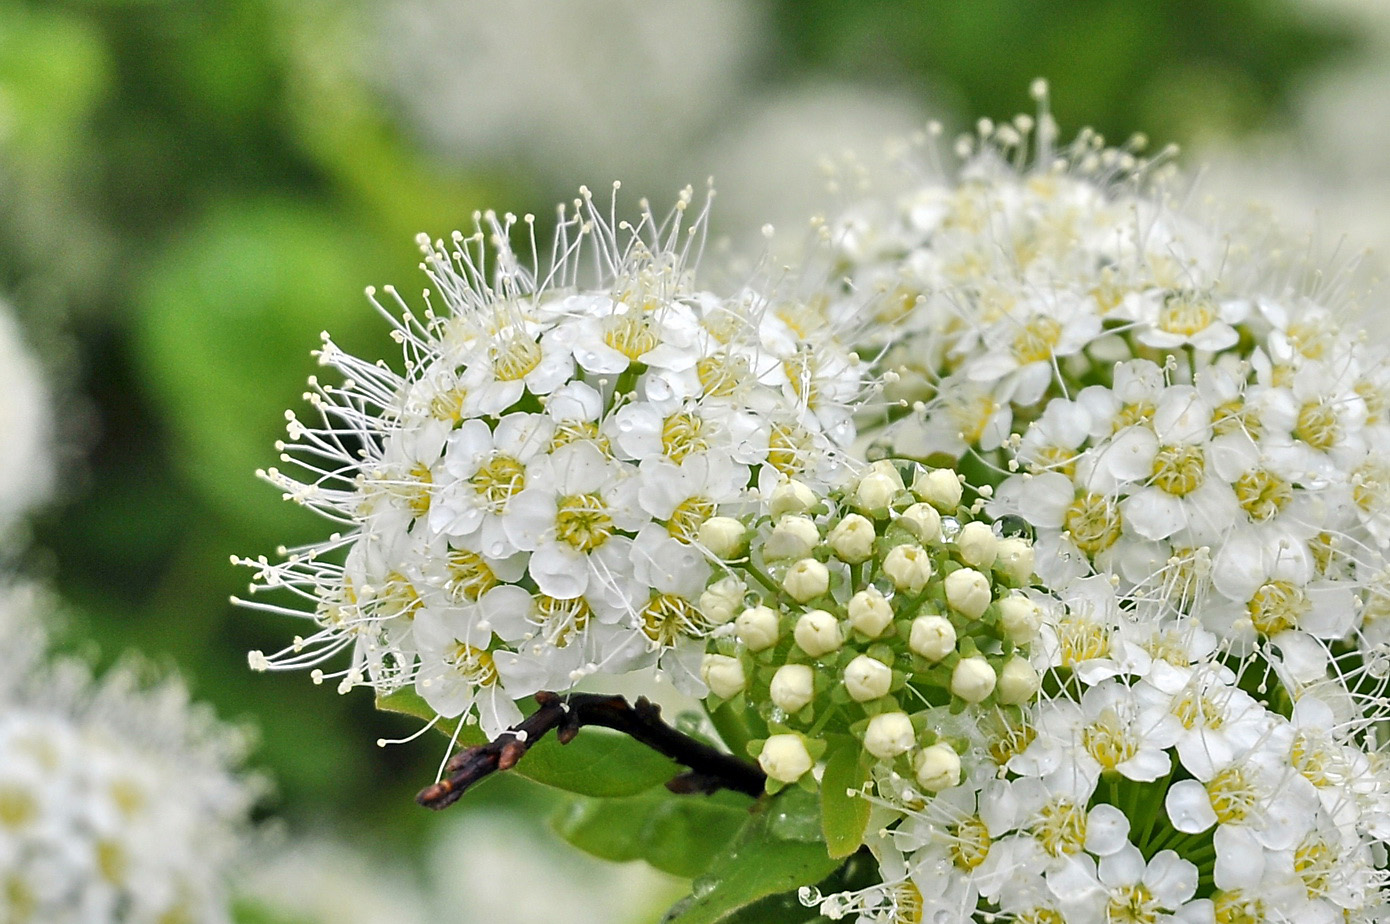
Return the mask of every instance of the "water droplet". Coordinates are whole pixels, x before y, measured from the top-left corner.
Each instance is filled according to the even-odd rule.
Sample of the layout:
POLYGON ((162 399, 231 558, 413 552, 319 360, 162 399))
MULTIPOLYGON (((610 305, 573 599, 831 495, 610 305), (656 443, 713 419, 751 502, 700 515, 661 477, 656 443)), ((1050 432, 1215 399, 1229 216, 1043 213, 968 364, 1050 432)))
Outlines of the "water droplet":
POLYGON ((954 541, 961 530, 961 524, 958 519, 954 517, 947 516, 941 518, 941 525, 940 527, 942 535, 947 541, 954 541))

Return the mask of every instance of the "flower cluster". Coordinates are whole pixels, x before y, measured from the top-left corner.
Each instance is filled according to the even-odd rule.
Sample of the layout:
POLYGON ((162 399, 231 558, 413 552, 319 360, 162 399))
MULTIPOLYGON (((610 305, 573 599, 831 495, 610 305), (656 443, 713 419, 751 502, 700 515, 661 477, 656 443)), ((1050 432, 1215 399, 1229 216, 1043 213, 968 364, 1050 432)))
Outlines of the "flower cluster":
MULTIPOLYGON (((183 686, 169 680, 156 687, 142 686, 131 667, 117 667, 97 682, 78 664, 43 665, 36 646, 7 647, 0 655, 0 920, 20 922, 112 922, 228 921, 227 878, 239 850, 255 788, 232 772, 244 748, 241 736, 217 724, 209 713, 190 705, 183 686)), ((8 640, 23 626, 0 614, 8 640)))
POLYGON ((863 342, 880 344, 880 370, 897 378, 900 406, 878 437, 886 452, 953 464, 991 488, 983 508, 992 517, 1024 523, 1036 542, 1041 626, 1031 665, 1042 674, 1039 697, 1017 722, 1002 714, 972 724, 961 782, 929 799, 878 789, 886 813, 876 842, 885 884, 851 894, 805 897, 830 915, 875 920, 1162 921, 1379 920, 1386 909, 1385 800, 1390 784, 1380 729, 1387 715, 1384 619, 1386 574, 1386 358, 1340 316, 1327 288, 1298 287, 1232 234, 1217 235, 1167 204, 1157 168, 1086 134, 1058 156, 1045 109, 1029 160, 1031 120, 981 128, 982 151, 967 142, 959 181, 919 188, 893 210, 862 208, 830 226, 839 261, 830 310, 861 319, 863 342))
POLYGON ((779 487, 749 527, 725 517, 707 522, 707 532, 723 529, 738 539, 722 548, 729 573, 713 582, 704 612, 726 623, 716 631, 702 668, 714 706, 734 698, 766 732, 751 743, 773 786, 801 781, 832 740, 854 740, 881 776, 912 779, 929 793, 955 786, 961 775, 960 745, 953 739, 963 710, 1011 710, 1032 700, 1040 684, 1028 653, 1042 620, 1038 605, 1020 590, 1032 582, 1033 549, 1027 540, 1002 535, 999 526, 980 516, 981 501, 963 505, 963 485, 954 471, 878 462, 844 489, 819 497, 796 480, 779 487))
POLYGON ((636 228, 604 215, 586 197, 557 229, 553 262, 523 265, 506 242, 517 227, 512 218, 481 217, 477 234, 446 244, 423 241, 427 271, 444 307, 395 322, 406 360, 401 374, 346 354, 327 340, 319 358, 346 376, 341 387, 315 383, 310 399, 323 419, 316 426, 291 417, 284 458, 298 467, 299 477, 273 469, 265 476, 294 498, 346 526, 328 542, 290 552, 284 562, 254 561, 259 588, 285 588, 309 601, 318 631, 275 656, 252 655, 257 668, 315 666, 347 648, 352 654, 340 687, 370 686, 383 693, 411 685, 441 717, 477 719, 490 737, 521 719, 516 701, 544 688, 567 689, 591 672, 618 673, 655 662, 685 690, 703 692, 697 673, 711 623, 698 605, 712 572, 700 539, 704 522, 793 476, 820 490, 843 468, 842 449, 855 435, 851 415, 867 388, 854 355, 802 339, 772 297, 749 290, 726 299, 694 287, 692 251, 703 233, 704 215, 685 227, 688 189, 667 223, 646 212, 636 228), (580 262, 591 256, 600 268, 600 280, 582 284, 580 262))

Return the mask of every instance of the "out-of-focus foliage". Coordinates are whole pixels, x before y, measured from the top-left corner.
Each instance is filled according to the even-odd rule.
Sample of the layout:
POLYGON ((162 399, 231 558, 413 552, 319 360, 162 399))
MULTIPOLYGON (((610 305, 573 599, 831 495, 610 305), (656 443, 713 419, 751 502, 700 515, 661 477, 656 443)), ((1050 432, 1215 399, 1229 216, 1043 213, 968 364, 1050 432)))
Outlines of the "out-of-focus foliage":
MULTIPOLYGON (((368 697, 340 697, 298 675, 250 675, 244 652, 290 636, 284 617, 232 610, 226 602, 246 581, 226 558, 325 531, 252 477, 254 468, 273 465, 285 407, 298 407, 321 328, 362 355, 390 355, 385 323, 365 304, 364 285, 393 283, 412 298, 423 285, 412 235, 467 226, 475 208, 550 214, 549 182, 516 162, 480 163, 430 150, 378 69, 396 1, 183 0, 0 0, 0 290, 32 329, 67 328, 77 357, 61 371, 60 432, 81 429, 88 458, 61 475, 62 502, 38 525, 41 551, 29 557, 80 612, 67 641, 113 658, 132 646, 171 663, 226 717, 250 719, 262 732, 256 760, 279 780, 271 808, 295 827, 310 818, 377 834, 409 864, 422 831, 452 822, 416 809, 409 794, 433 775, 443 744, 437 736, 376 752, 372 740, 413 731, 414 722, 374 712, 368 697)), ((766 32, 739 38, 754 54, 704 141, 721 151, 748 151, 737 132, 758 130, 761 102, 811 85, 893 94, 945 119, 1026 109, 1028 81, 1046 75, 1064 125, 1088 121, 1114 136, 1144 127, 1164 142, 1276 123, 1298 79, 1354 47, 1347 33, 1282 0, 1005 0, 836 3, 825 0, 749 0, 747 22, 766 32)), ((536 799, 535 788, 509 779, 485 787, 488 802, 536 799)), ((572 47, 566 66, 632 54, 632 48, 572 47)), ((704 163, 686 149, 645 155, 689 170, 704 163)), ((444 54, 415 64, 446 81, 454 63, 444 54)), ((473 92, 504 95, 512 82, 504 70, 473 92)), ((602 16, 637 16, 641 4, 603 3, 602 16)), ((772 185, 784 168, 774 157, 757 167, 772 185)), ((510 67, 525 70, 532 62, 503 54, 510 67)), ((737 180, 756 190, 758 173, 737 180)), ((459 0, 480 9, 496 0, 459 0)))

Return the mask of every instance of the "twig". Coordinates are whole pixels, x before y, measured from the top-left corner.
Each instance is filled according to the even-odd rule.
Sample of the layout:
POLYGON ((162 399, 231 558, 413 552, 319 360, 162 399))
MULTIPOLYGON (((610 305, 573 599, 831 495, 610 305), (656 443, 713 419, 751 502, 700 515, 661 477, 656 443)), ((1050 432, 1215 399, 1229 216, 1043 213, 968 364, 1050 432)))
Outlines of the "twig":
POLYGON ((523 721, 488 743, 464 749, 450 758, 445 768, 447 777, 419 792, 415 801, 428 808, 443 809, 459 799, 468 788, 492 773, 511 769, 545 734, 553 730, 561 744, 568 744, 584 726, 600 726, 619 731, 690 769, 665 784, 671 792, 709 794, 724 788, 756 797, 763 793, 766 777, 757 765, 718 750, 669 726, 660 717, 660 708, 642 696, 632 705, 622 696, 586 693, 559 694, 543 691, 534 696, 540 707, 523 721))

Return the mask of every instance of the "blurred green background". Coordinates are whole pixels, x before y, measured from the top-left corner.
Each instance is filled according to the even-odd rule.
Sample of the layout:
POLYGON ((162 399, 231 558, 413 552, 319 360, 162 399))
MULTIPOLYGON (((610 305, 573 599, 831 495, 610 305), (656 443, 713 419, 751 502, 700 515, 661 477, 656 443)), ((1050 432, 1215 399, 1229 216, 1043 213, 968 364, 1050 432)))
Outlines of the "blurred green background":
MULTIPOLYGON (((265 810, 295 832, 327 828, 350 840, 368 840, 408 869, 468 808, 436 816, 415 807, 410 796, 432 778, 444 744, 434 737, 382 750, 373 741, 410 732, 412 724, 374 713, 367 693, 341 697, 299 675, 251 675, 244 664, 247 648, 278 649, 295 630, 285 620, 228 605, 249 578, 227 559, 317 538, 323 527, 253 478, 255 468, 273 463, 285 407, 297 407, 321 329, 361 355, 391 355, 383 326, 361 295, 365 285, 394 282, 406 293, 421 288, 414 233, 445 234, 483 207, 545 215, 583 181, 601 187, 616 178, 658 203, 712 173, 721 189, 715 226, 736 237, 766 220, 809 215, 818 157, 853 145, 865 152, 936 117, 957 126, 1030 108, 1029 80, 1046 75, 1065 134, 1089 123, 1116 140, 1130 133, 1220 149, 1297 132, 1308 120, 1307 94, 1331 75, 1384 72, 1384 0, 970 0, 629 0, 318 0, 94 0, 44 3, 0 0, 0 296, 13 304, 53 372, 64 452, 61 497, 40 517, 24 567, 53 583, 75 611, 67 643, 109 660, 134 647, 175 668, 225 717, 253 723, 262 739, 254 760, 278 781, 265 810)), ((475 799, 529 808, 546 795, 500 780, 475 799)))

